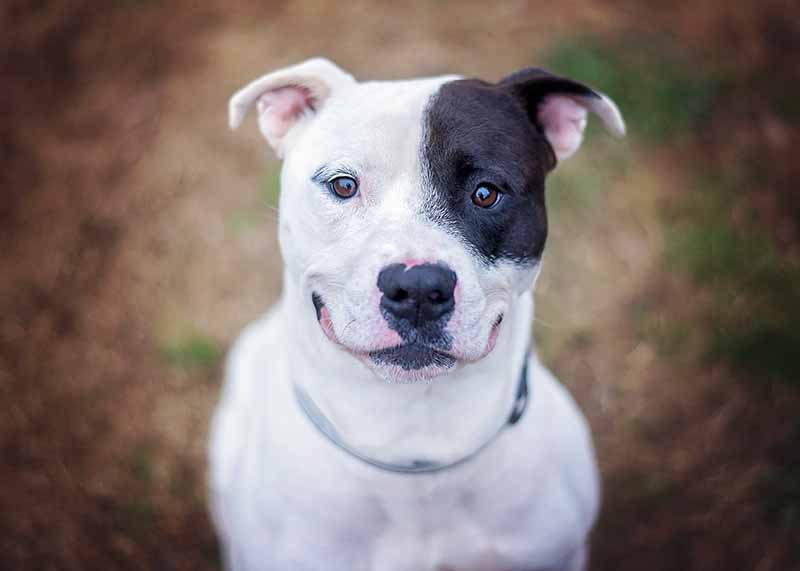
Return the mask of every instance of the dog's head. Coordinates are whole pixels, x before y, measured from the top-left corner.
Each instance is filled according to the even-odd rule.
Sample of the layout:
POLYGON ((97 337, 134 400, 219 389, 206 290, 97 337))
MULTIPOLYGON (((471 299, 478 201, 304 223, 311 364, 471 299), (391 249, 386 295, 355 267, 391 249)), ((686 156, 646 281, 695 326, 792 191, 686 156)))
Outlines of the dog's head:
POLYGON ((588 109, 598 115, 611 132, 622 135, 625 128, 617 107, 606 97, 581 84, 537 69, 522 70, 495 84, 452 76, 396 82, 360 82, 327 60, 317 58, 261 77, 237 92, 230 101, 230 127, 238 127, 250 107, 256 105, 261 133, 284 161, 280 205, 280 244, 293 289, 301 292, 308 310, 296 319, 316 319, 323 335, 388 380, 407 380, 435 378, 457 364, 477 361, 492 351, 504 318, 515 298, 532 287, 547 235, 544 187, 546 174, 580 147, 588 109))

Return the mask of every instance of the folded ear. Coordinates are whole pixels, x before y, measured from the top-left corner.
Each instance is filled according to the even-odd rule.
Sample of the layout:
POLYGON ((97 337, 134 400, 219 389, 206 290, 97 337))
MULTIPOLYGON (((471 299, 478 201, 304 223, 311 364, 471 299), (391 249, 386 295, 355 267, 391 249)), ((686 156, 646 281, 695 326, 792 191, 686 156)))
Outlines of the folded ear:
POLYGON ((317 113, 333 93, 342 88, 355 84, 354 78, 330 61, 322 58, 314 58, 293 66, 281 69, 258 78, 235 93, 229 101, 229 123, 232 130, 238 128, 251 106, 256 102, 260 132, 278 155, 282 155, 288 135, 297 131, 317 113))
POLYGON ((551 146, 558 161, 568 158, 580 147, 587 118, 587 110, 596 114, 613 135, 622 136, 625 132, 625 125, 619 110, 612 100, 606 96, 580 83, 553 75, 543 70, 535 68, 527 68, 505 78, 499 82, 499 86, 504 87, 521 100, 526 109, 531 120, 543 133, 551 146))

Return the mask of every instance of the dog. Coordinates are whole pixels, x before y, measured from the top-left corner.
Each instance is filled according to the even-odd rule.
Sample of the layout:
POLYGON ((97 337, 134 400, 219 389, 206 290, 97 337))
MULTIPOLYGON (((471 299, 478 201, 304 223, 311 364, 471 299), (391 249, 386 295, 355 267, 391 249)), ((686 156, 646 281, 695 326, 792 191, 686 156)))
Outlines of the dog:
POLYGON ((580 146, 589 110, 616 136, 626 129, 618 108, 608 97, 580 83, 534 68, 521 70, 495 83, 453 76, 396 81, 359 82, 329 60, 317 58, 260 77, 236 93, 229 102, 230 127, 236 129, 254 106, 262 136, 282 160, 278 230, 284 268, 282 297, 268 313, 245 329, 229 352, 224 389, 211 425, 209 482, 211 514, 222 545, 225 567, 232 570, 351 571, 484 571, 581 570, 587 568, 589 536, 601 502, 598 472, 588 426, 569 394, 529 350, 534 304, 532 295, 546 241, 545 177, 580 146))

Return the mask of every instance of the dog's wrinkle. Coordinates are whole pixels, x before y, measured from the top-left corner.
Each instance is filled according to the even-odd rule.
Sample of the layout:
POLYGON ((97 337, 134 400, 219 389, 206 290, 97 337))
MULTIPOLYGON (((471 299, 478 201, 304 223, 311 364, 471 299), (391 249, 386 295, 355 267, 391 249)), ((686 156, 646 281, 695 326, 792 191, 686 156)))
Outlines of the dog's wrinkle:
POLYGON ((345 325, 342 329, 340 336, 344 337, 349 327, 356 323, 357 319, 353 318, 345 324, 345 325))
POLYGON ((273 219, 273 221, 278 221, 278 208, 265 200, 258 200, 257 203, 260 206, 265 208, 269 214, 273 219))

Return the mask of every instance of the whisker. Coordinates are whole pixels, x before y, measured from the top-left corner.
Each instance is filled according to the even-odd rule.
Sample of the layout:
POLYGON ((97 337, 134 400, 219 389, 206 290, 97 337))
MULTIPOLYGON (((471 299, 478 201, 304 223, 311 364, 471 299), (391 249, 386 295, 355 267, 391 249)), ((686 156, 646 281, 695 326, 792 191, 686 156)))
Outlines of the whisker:
POLYGON ((260 206, 264 206, 274 217, 277 221, 278 215, 278 208, 271 204, 265 201, 259 199, 258 203, 260 206))
POLYGON ((534 316, 533 321, 535 324, 539 324, 546 328, 555 329, 566 329, 569 325, 562 323, 558 324, 546 321, 538 317, 534 316))

